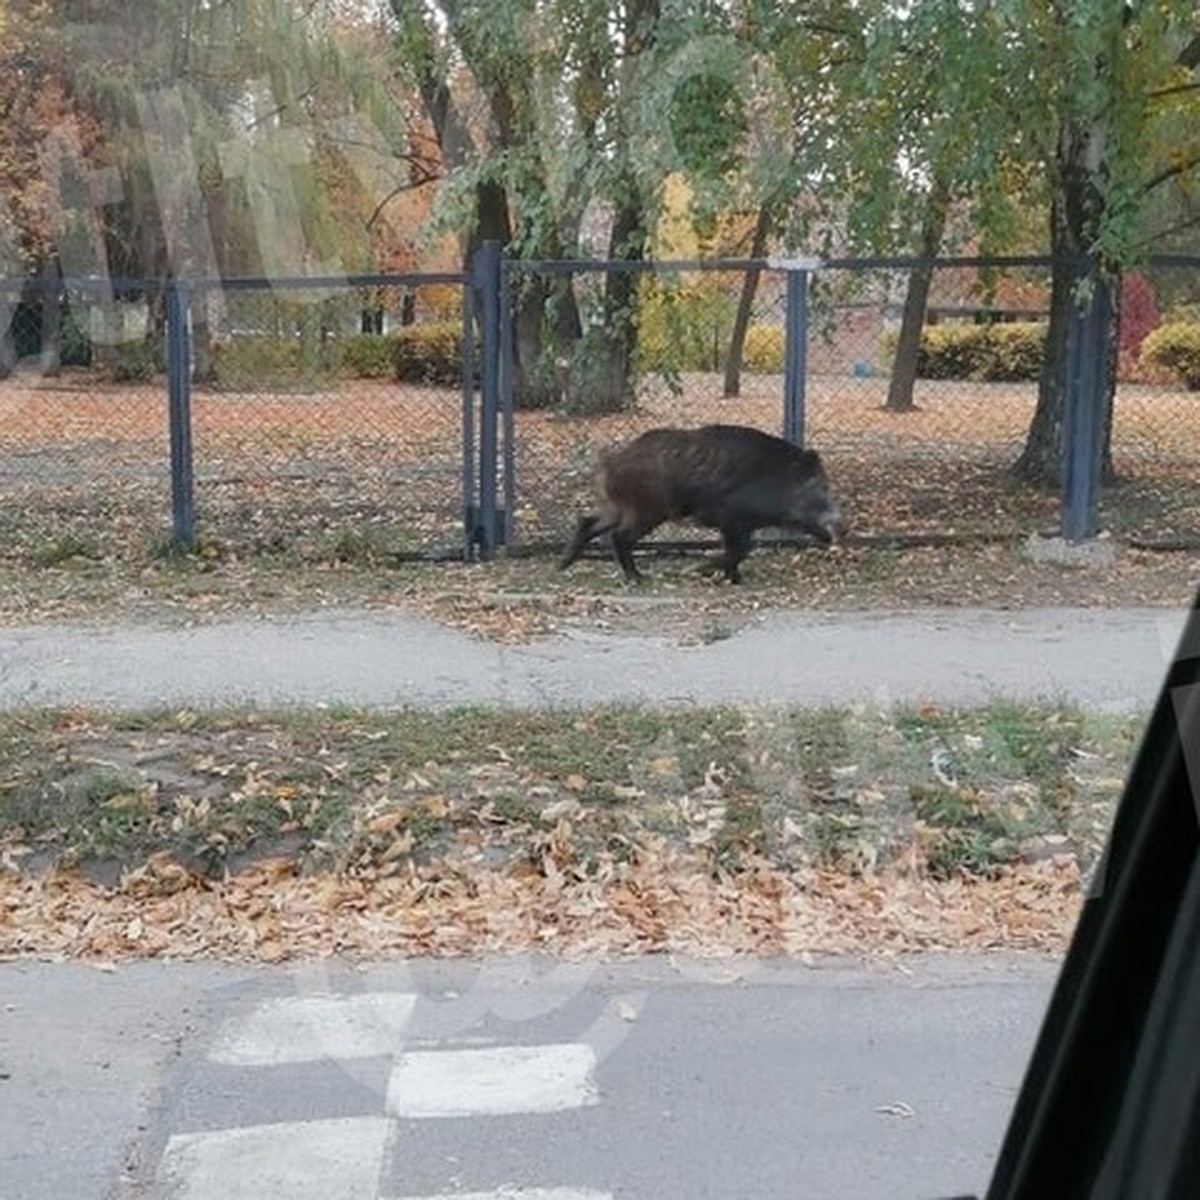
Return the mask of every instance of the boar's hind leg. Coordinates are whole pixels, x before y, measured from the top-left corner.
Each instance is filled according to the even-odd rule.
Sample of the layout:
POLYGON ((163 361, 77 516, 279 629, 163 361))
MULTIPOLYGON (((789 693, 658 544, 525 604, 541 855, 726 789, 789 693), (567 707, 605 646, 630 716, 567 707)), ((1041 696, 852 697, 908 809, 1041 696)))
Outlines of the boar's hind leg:
POLYGON ((640 583, 645 579, 633 559, 633 548, 641 534, 637 531, 629 531, 618 528, 612 531, 611 540, 614 555, 624 574, 626 581, 633 583, 640 583))
POLYGON ((595 538, 608 531, 609 526, 602 526, 598 514, 590 514, 580 518, 574 536, 559 561, 559 569, 565 569, 575 562, 585 545, 595 538))
POLYGON ((752 531, 741 527, 726 527, 721 530, 724 543, 724 555, 720 563, 729 582, 736 584, 741 583, 740 565, 750 551, 752 543, 752 531))

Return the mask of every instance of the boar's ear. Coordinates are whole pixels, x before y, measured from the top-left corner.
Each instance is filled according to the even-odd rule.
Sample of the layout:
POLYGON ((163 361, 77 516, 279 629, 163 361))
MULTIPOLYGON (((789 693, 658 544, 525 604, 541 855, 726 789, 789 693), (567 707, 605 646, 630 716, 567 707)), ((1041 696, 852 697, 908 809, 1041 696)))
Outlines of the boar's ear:
POLYGON ((821 461, 818 451, 809 448, 801 449, 797 448, 793 451, 792 460, 795 466, 799 471, 806 474, 815 473, 821 469, 821 461))

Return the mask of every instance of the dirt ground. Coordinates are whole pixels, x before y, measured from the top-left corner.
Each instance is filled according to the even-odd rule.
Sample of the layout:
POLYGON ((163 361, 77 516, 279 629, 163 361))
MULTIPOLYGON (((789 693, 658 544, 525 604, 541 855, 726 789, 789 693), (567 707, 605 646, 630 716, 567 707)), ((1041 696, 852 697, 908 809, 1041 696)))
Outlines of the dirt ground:
MULTIPOLYGON (((758 376, 738 403, 716 399, 711 379, 685 379, 682 394, 656 389, 637 413, 586 421, 545 413, 516 414, 508 490, 514 544, 493 563, 410 562, 414 554, 463 548, 461 398, 455 393, 355 382, 327 392, 193 396, 198 546, 187 556, 172 552, 165 387, 118 388, 71 376, 0 383, 0 625, 75 619, 186 622, 347 606, 410 609, 492 641, 526 641, 571 628, 667 634, 687 643, 717 641, 765 609, 879 610, 931 606, 1188 606, 1200 577, 1200 418, 1189 395, 1126 388, 1118 401, 1114 442, 1124 482, 1103 497, 1104 552, 1078 567, 1033 558, 1029 538, 1054 529, 1059 498, 1016 486, 1004 469, 1017 452, 1032 409, 1032 389, 1001 385, 922 388, 916 414, 882 413, 880 380, 813 380, 808 399, 809 441, 823 452, 855 534, 841 550, 759 546, 738 589, 701 571, 698 555, 648 557, 649 584, 634 592, 601 554, 558 573, 552 557, 586 497, 595 450, 650 424, 721 419, 778 427, 780 380, 758 376)), ((514 748, 496 738, 463 786, 434 780, 453 760, 447 748, 395 778, 357 780, 336 845, 366 857, 316 867, 287 840, 335 792, 323 752, 279 756, 282 734, 252 762, 196 745, 189 729, 176 764, 180 778, 200 773, 203 785, 173 790, 107 776, 84 787, 85 829, 107 822, 117 837, 151 819, 169 835, 123 860, 120 878, 95 879, 63 863, 37 873, 21 869, 21 853, 64 848, 58 825, 30 835, 28 814, 0 830, 0 953, 113 957, 211 954, 267 960, 337 950, 444 954, 534 948, 563 952, 904 950, 938 946, 1062 948, 1078 908, 1085 870, 1129 750, 1104 750, 1103 801, 1083 842, 1009 859, 996 853, 995 808, 973 789, 933 795, 950 806, 910 827, 903 851, 883 861, 816 858, 798 865, 767 852, 763 831, 787 831, 736 778, 696 774, 672 804, 670 838, 633 801, 644 785, 617 772, 598 781, 578 766, 513 772, 514 748), (280 852, 226 865, 219 878, 178 852, 175 826, 228 842, 230 804, 214 806, 206 786, 244 814, 270 812, 280 852), (987 862, 929 870, 937 825, 987 862), (415 831, 436 826, 456 838, 450 858, 414 858, 415 831), (286 759, 306 767, 304 779, 270 775, 286 759), (614 799, 627 806, 630 826, 614 825, 614 799)), ((104 714, 41 715, 36 750, 15 756, 0 781, 9 802, 44 750, 71 780, 124 747, 154 758, 167 731, 117 729, 104 714)), ((821 836, 857 831, 874 793, 866 787, 853 809, 832 804, 821 836)), ((58 777, 21 791, 35 811, 66 796, 58 777)), ((251 713, 211 736, 253 743, 251 713)), ((1059 784, 1038 783, 1037 812, 1053 811, 1059 784)), ((922 781, 907 781, 906 813, 929 800, 922 781)), ((1004 814, 1030 797, 997 792, 1004 814)))
MULTIPOLYGON (((228 611, 283 611, 330 603, 405 605, 488 636, 524 637, 575 619, 679 625, 681 637, 708 637, 710 625, 762 607, 880 608, 928 605, 1187 604, 1200 571, 1200 414, 1191 395, 1135 385, 1121 388, 1115 416, 1114 450, 1123 481, 1104 494, 1100 516, 1115 552, 1112 563, 1080 569, 1030 561, 1028 539, 1056 529, 1059 497, 1015 484, 1008 472, 1033 409, 1029 385, 921 384, 916 413, 883 412, 883 380, 823 376, 810 380, 806 410, 810 443, 821 449, 854 534, 839 554, 782 548, 755 550, 740 592, 701 575, 694 556, 653 559, 646 603, 631 603, 611 564, 593 558, 560 577, 552 562, 588 492, 595 451, 652 423, 739 420, 773 429, 779 423, 780 379, 747 375, 740 400, 719 400, 712 376, 688 376, 679 392, 649 386, 639 412, 585 420, 543 411, 515 414, 509 487, 511 546, 489 565, 409 562, 431 552, 463 555, 463 405, 458 392, 373 381, 341 382, 335 390, 261 393, 194 392, 192 403, 198 551, 183 560, 173 555, 164 385, 116 386, 77 371, 52 380, 28 374, 0 383, 0 621, 106 614, 202 617, 228 611)), ((696 539, 695 529, 663 528, 652 541, 696 539)))

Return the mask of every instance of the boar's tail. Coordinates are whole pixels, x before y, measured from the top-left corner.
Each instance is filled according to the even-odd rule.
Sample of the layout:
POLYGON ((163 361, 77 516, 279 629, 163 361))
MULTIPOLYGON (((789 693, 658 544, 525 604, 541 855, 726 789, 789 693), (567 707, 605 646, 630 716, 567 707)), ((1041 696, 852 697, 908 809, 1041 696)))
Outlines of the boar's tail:
POLYGON ((580 518, 574 536, 560 559, 558 566, 561 571, 574 564, 586 544, 611 530, 614 524, 610 521, 602 521, 600 515, 592 513, 580 518))

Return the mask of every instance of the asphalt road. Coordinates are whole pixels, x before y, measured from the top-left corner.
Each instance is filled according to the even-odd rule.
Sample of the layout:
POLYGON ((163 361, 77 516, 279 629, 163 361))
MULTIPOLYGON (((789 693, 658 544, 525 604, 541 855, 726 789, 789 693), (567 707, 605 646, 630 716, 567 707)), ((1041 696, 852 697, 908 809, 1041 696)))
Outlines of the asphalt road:
MULTIPOLYGON (((884 969, 850 966, 683 969, 663 961, 506 972, 495 965, 395 964, 357 972, 314 963, 296 971, 145 962, 106 973, 75 964, 0 963, 0 1200, 418 1200, 451 1193, 464 1200, 581 1200, 693 1198, 919 1200, 982 1190, 1054 976, 1046 960, 959 957, 884 969)), ((1141 609, 769 616, 724 640, 687 648, 663 639, 578 634, 519 647, 496 647, 409 617, 349 612, 190 627, 44 626, 0 630, 0 706, 88 703, 129 708, 161 704, 574 704, 604 701, 970 703, 999 695, 1072 699, 1117 709, 1149 706, 1175 649, 1185 614, 1141 609)))
POLYGON ((0 1194, 7 1200, 167 1200, 392 1200, 443 1195, 540 1200, 796 1199, 919 1200, 983 1189, 1057 968, 1044 958, 923 957, 897 966, 701 964, 653 960, 607 966, 509 962, 395 964, 359 970, 328 963, 291 969, 143 963, 104 973, 79 964, 0 964, 0 1194))
POLYGON ((581 632, 520 646, 495 645, 408 615, 350 612, 185 626, 48 625, 0 628, 0 706, 94 704, 125 708, 166 705, 349 703, 370 706, 445 706, 473 702, 521 705, 581 705, 611 700, 665 704, 720 702, 834 703, 938 700, 942 703, 976 703, 1003 696, 1076 700, 1112 709, 1134 709, 1152 702, 1183 626, 1183 611, 1144 609, 927 610, 889 614, 770 614, 723 640, 687 647, 664 638, 581 632))

